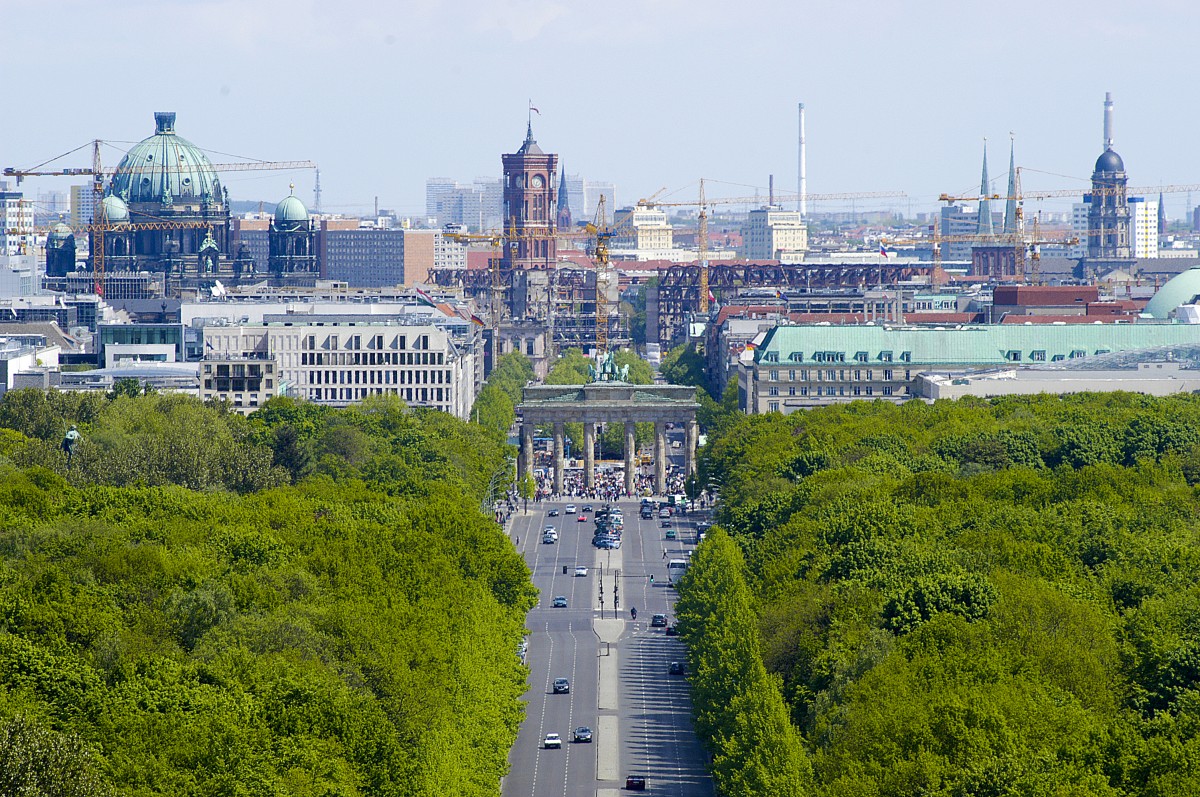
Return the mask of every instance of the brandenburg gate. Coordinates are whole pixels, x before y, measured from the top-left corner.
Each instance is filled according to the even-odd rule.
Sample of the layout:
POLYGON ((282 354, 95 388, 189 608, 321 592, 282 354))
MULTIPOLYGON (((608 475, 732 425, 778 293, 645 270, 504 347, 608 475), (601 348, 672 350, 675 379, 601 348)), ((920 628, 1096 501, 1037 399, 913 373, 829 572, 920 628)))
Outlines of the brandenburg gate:
POLYGON ((654 423, 654 490, 659 495, 666 493, 666 468, 667 464, 666 425, 671 422, 685 428, 685 477, 695 473, 698 438, 697 410, 699 406, 695 399, 696 387, 668 385, 639 385, 618 381, 602 381, 579 385, 543 385, 526 387, 518 411, 521 415, 519 473, 532 475, 534 462, 533 447, 534 429, 538 426, 553 427, 554 492, 562 495, 564 479, 564 423, 582 422, 584 429, 584 489, 591 490, 595 487, 594 454, 597 423, 624 423, 624 486, 628 496, 635 493, 636 454, 635 423, 654 423))

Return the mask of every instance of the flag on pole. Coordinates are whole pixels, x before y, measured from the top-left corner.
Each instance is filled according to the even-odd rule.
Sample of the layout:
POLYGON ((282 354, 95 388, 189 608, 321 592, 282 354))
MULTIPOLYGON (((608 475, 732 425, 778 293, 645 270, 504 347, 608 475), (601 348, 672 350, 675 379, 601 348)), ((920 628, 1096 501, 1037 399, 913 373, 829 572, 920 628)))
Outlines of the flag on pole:
POLYGON ((709 289, 708 294, 708 300, 710 303, 716 301, 716 298, 711 289, 709 289))
POLYGON ((881 243, 879 251, 880 256, 887 258, 888 254, 885 246, 881 243))
POLYGON ((430 294, 418 287, 414 286, 414 290, 419 300, 424 304, 430 307, 437 308, 437 303, 430 294))
POLYGON ((529 110, 540 115, 540 110, 532 105, 532 101, 530 99, 529 104, 529 110))
POLYGON ((475 314, 471 314, 470 318, 471 322, 480 327, 486 326, 485 322, 475 314))

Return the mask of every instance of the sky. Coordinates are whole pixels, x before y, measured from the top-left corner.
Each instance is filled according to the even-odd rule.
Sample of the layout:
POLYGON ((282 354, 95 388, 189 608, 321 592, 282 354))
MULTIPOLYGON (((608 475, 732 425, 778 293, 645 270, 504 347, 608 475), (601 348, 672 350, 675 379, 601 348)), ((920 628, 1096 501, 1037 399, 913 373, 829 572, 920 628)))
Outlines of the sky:
MULTIPOLYGON (((854 207, 933 212, 939 194, 977 191, 985 138, 994 190, 1004 193, 1011 133, 1027 192, 1084 186, 1102 147, 1103 94, 1111 90, 1116 104, 1115 141, 1134 186, 1200 183, 1200 105, 1194 100, 1192 54, 1200 7, 1194 0, 1011 0, 1005 3, 859 0, 610 0, 606 3, 559 0, 339 0, 58 0, 52 3, 0 0, 0 69, 7 99, 0 129, 0 166, 29 167, 98 138, 109 142, 103 158, 114 164, 131 144, 153 133, 153 111, 177 111, 176 131, 224 163, 242 157, 319 163, 325 211, 358 214, 378 203, 403 215, 423 215, 426 177, 499 177, 501 155, 521 146, 531 100, 534 137, 570 173, 614 183, 620 205, 663 191, 660 200, 692 201, 703 177, 709 197, 764 195, 772 173, 778 193, 796 192, 798 102, 806 103, 807 180, 810 193, 905 192, 906 199, 859 200, 854 207)), ((290 188, 312 207, 312 172, 227 172, 223 177, 233 199, 279 201, 290 188)), ((25 184, 24 191, 68 190, 66 177, 25 184)), ((1168 216, 1183 218, 1188 193, 1166 195, 1168 216)), ((1026 212, 1069 208, 1067 202, 1027 202, 1026 212)), ((53 166, 90 164, 86 148, 53 166)), ((840 209, 847 204, 826 202, 811 209, 840 209)))

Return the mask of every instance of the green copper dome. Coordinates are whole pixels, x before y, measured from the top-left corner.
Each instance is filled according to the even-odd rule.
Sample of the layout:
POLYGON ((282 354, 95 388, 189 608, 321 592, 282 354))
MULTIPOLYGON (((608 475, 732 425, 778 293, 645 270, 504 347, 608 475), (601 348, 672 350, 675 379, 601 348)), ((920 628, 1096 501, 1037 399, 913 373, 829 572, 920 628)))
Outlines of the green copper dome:
POLYGON ((105 196, 98 209, 95 221, 100 222, 105 222, 109 225, 125 223, 129 222, 129 211, 126 203, 116 196, 105 196))
POLYGON ((155 134, 132 147, 119 164, 110 184, 108 193, 120 197, 130 203, 191 204, 223 201, 220 184, 210 161, 199 149, 174 132, 175 113, 155 113, 156 129, 155 134))
POLYGON ((63 241, 74 236, 71 227, 60 221, 53 226, 49 234, 49 239, 55 241, 63 241))
POLYGON ((1143 315, 1158 319, 1169 319, 1180 305, 1196 303, 1200 296, 1200 268, 1191 268, 1177 275, 1163 285, 1154 295, 1144 309, 1143 315))
POLYGON ((274 220, 277 227, 308 221, 308 212, 303 204, 295 195, 290 195, 277 204, 274 215, 274 220))

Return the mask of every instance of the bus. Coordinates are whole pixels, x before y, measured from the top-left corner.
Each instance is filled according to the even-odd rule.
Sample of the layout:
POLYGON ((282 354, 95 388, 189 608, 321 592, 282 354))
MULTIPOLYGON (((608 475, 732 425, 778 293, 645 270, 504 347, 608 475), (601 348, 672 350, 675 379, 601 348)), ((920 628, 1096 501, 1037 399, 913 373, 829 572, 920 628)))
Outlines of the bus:
POLYGON ((671 559, 668 563, 668 583, 671 585, 677 585, 689 566, 689 561, 682 559, 671 559))

